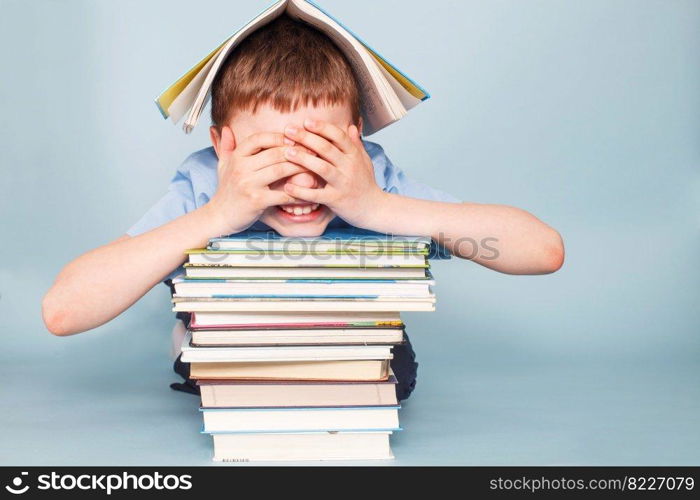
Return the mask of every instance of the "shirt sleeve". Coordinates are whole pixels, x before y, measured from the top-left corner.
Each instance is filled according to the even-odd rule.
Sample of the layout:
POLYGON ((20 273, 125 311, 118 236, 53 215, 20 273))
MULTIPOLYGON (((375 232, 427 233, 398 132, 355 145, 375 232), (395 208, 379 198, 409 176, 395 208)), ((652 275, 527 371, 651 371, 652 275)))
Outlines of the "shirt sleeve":
POLYGON ((125 233, 133 237, 149 231, 175 219, 195 209, 195 200, 193 187, 189 171, 180 167, 171 181, 167 191, 163 197, 159 200, 133 225, 125 233))
POLYGON ((449 202, 461 202, 461 200, 451 194, 422 183, 408 177, 401 169, 394 167, 391 176, 390 183, 388 183, 386 191, 410 197, 434 201, 449 202))

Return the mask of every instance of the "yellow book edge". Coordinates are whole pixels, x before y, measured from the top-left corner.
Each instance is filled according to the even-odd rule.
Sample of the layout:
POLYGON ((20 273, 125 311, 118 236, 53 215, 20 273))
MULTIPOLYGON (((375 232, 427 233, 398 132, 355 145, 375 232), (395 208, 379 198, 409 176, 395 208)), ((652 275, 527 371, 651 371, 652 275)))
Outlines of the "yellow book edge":
POLYGON ((418 99, 425 100, 429 95, 420 89, 395 67, 389 63, 383 58, 364 43, 363 45, 378 63, 392 75, 401 85, 404 88, 412 95, 418 99))
POLYGON ((166 119, 170 116, 168 111, 173 102, 202 69, 222 48, 231 37, 229 37, 203 59, 182 76, 173 84, 161 93, 155 100, 155 102, 162 116, 166 119))

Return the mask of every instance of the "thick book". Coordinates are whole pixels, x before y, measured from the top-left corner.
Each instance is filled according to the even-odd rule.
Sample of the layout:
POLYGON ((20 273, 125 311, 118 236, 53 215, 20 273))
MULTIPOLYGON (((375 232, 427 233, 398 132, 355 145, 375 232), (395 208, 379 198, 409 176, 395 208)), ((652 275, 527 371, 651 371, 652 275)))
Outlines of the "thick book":
POLYGON ((398 312, 325 312, 311 311, 301 312, 292 310, 285 312, 264 312, 234 311, 226 312, 214 311, 193 312, 190 324, 191 329, 207 328, 230 329, 272 328, 284 329, 295 328, 368 327, 404 327, 403 323, 398 312))
POLYGON ((225 279, 193 280, 182 277, 176 277, 172 281, 177 295, 181 297, 290 296, 381 296, 404 297, 425 297, 431 293, 431 286, 435 285, 434 280, 328 280, 312 279, 304 280, 300 279, 278 280, 245 280, 225 279))
POLYGON ((355 431, 386 431, 399 429, 398 410, 400 406, 391 406, 371 407, 357 406, 353 407, 279 408, 199 408, 203 416, 203 433, 256 432, 355 431))
POLYGON ((202 406, 211 408, 254 407, 313 407, 336 406, 381 406, 398 404, 395 389, 396 379, 392 374, 386 381, 372 382, 284 381, 245 381, 200 379, 196 382, 200 389, 202 406))
POLYGON ((218 312, 235 311, 275 311, 279 312, 292 311, 304 312, 323 311, 344 312, 348 311, 365 312, 381 311, 386 312, 421 311, 435 311, 435 299, 434 295, 424 298, 361 297, 336 297, 332 298, 324 297, 258 297, 216 298, 182 297, 174 295, 172 301, 174 305, 173 312, 195 312, 214 311, 218 312))
POLYGON ((202 265, 219 264, 243 267, 343 267, 358 268, 411 267, 428 268, 427 252, 408 252, 388 250, 354 250, 347 248, 340 252, 333 250, 272 250, 266 251, 244 250, 225 250, 191 249, 186 251, 189 263, 202 265))
POLYGON ((244 347, 258 346, 307 345, 379 345, 398 344, 403 342, 404 332, 402 327, 381 328, 377 327, 371 328, 354 327, 348 328, 308 328, 302 327, 285 329, 269 328, 226 330, 222 329, 201 329, 191 330, 192 339, 191 344, 195 346, 244 347))
POLYGON ((183 130, 188 133, 196 126, 203 110, 210 97, 212 84, 225 59, 238 44, 257 29, 284 14, 313 26, 330 38, 347 58, 357 79, 361 98, 361 110, 364 124, 363 133, 369 135, 405 116, 407 111, 429 97, 427 92, 320 7, 306 0, 279 0, 220 44, 156 98, 156 103, 162 115, 176 123, 184 116, 183 130))
POLYGON ((250 347, 196 347, 191 345, 191 331, 185 334, 181 347, 181 361, 186 362, 221 362, 225 363, 238 362, 312 361, 392 359, 391 345, 357 346, 338 345, 326 346, 272 346, 250 347))
POLYGON ((312 361, 280 362, 193 362, 190 366, 190 377, 194 379, 220 379, 277 380, 315 380, 338 381, 376 381, 387 380, 389 375, 389 360, 312 361))
POLYGON ((311 433, 232 433, 212 434, 214 446, 214 460, 236 462, 265 461, 339 460, 354 460, 393 459, 389 439, 392 432, 315 432, 311 433))
POLYGON ((186 277, 192 279, 255 279, 259 280, 272 279, 387 279, 400 280, 429 279, 428 269, 430 265, 421 265, 414 267, 339 267, 335 266, 321 267, 306 266, 302 267, 277 267, 269 266, 265 267, 253 266, 242 267, 233 265, 214 263, 199 264, 185 263, 184 268, 186 277))

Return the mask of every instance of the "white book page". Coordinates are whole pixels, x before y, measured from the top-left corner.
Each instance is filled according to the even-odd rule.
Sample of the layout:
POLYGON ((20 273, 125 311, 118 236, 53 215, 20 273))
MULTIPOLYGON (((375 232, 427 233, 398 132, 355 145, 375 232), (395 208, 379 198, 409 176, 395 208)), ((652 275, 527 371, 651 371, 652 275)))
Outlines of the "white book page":
POLYGON ((262 13, 246 25, 229 39, 216 57, 212 58, 214 62, 209 69, 190 110, 188 117, 183 126, 184 132, 189 133, 197 123, 209 95, 212 83, 220 66, 233 48, 244 38, 254 30, 279 16, 284 10, 288 0, 280 0, 262 13))
POLYGON ((381 71, 380 66, 363 45, 351 34, 336 22, 312 5, 302 0, 289 0, 287 7, 287 13, 292 17, 298 18, 312 25, 333 40, 347 58, 355 71, 363 100, 363 110, 365 115, 364 134, 369 135, 406 115, 406 110, 381 71))
POLYGON ((395 79, 381 64, 377 64, 380 70, 395 92, 398 98, 406 110, 409 110, 414 107, 422 101, 414 96, 403 87, 400 82, 395 79))
POLYGON ((196 98, 197 93, 201 88, 206 76, 209 72, 219 54, 223 49, 223 45, 221 48, 206 64, 175 99, 167 110, 170 118, 175 125, 187 112, 191 107, 196 98))

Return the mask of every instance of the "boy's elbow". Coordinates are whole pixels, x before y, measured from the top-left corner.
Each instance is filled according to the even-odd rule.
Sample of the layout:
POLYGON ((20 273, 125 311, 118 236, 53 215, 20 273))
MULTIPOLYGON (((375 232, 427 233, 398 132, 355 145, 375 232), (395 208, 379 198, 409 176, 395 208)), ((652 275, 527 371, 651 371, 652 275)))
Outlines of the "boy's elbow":
POLYGON ((544 250, 543 269, 543 274, 549 274, 558 271, 563 265, 565 258, 565 251, 562 237, 556 230, 552 229, 550 238, 546 245, 544 250))
POLYGON ((59 336, 65 336, 77 333, 70 325, 69 309, 58 303, 50 290, 44 297, 42 301, 42 318, 48 331, 54 335, 59 336))

